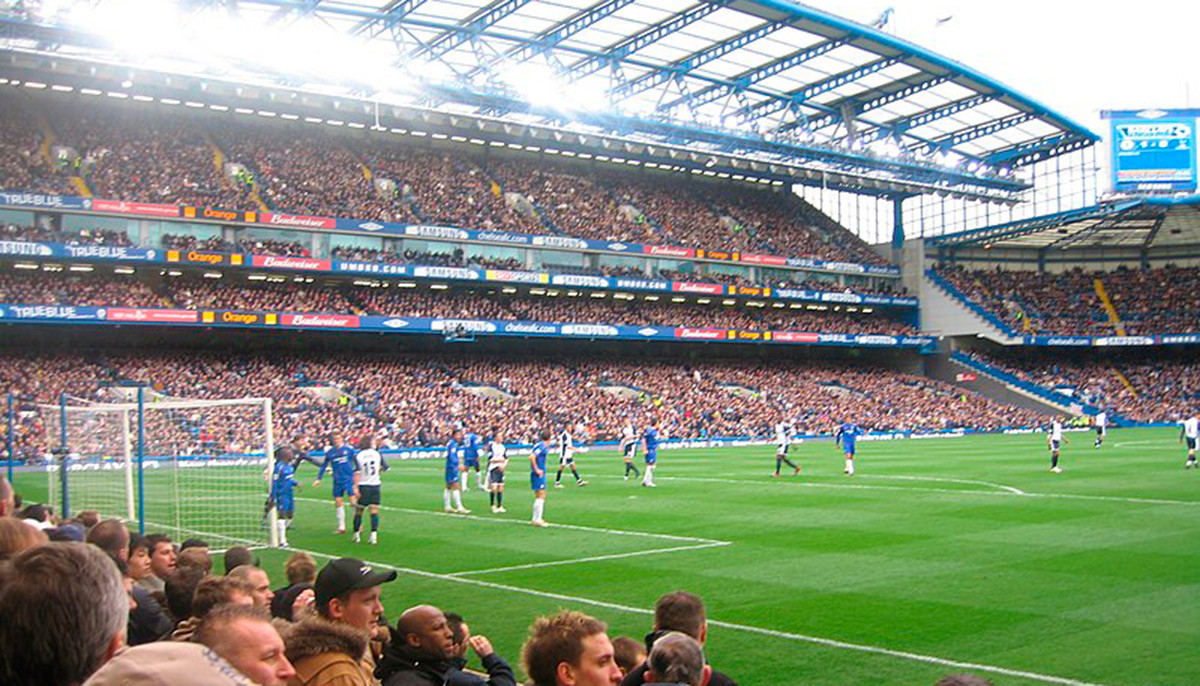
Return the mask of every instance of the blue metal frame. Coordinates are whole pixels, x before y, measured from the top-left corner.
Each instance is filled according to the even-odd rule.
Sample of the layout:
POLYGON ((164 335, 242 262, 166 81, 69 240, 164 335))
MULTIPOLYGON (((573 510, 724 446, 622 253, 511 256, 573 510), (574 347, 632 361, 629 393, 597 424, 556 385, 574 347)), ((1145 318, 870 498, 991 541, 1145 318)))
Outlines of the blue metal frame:
POLYGON ((6 437, 7 473, 7 477, 11 485, 14 478, 13 474, 15 461, 14 444, 15 421, 14 408, 14 399, 13 395, 10 391, 6 396, 7 402, 7 411, 6 415, 7 427, 6 437))
POLYGON ((138 427, 137 458, 138 521, 140 534, 145 535, 145 494, 144 471, 145 449, 145 425, 144 386, 139 386, 137 394, 137 423, 138 427))
POLYGON ((60 421, 60 465, 59 470, 61 497, 61 508, 60 515, 65 518, 70 516, 70 508, 68 470, 69 447, 68 440, 66 402, 66 393, 60 393, 59 403, 60 421))

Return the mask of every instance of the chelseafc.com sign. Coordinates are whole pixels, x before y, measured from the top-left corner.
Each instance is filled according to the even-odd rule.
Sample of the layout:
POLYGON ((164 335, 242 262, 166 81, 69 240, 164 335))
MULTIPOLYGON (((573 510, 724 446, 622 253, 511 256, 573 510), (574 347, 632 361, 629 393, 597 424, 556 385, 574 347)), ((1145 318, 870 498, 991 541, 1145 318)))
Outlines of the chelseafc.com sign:
POLYGON ((1197 187, 1196 126, 1200 110, 1143 110, 1134 112, 1103 112, 1102 116, 1112 120, 1112 161, 1114 189, 1120 191, 1194 191, 1197 187))

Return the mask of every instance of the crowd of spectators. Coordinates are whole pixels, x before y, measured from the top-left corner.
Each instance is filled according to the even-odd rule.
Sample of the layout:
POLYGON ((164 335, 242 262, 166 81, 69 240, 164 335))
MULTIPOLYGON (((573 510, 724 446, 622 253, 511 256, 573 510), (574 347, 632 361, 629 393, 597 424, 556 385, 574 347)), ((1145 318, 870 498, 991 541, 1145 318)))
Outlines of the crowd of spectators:
POLYGON ((59 230, 19 224, 0 224, 0 241, 56 243, 74 246, 105 245, 120 247, 128 247, 134 245, 126 232, 95 228, 89 228, 74 230, 59 230))
POLYGON ((1063 273, 1045 273, 1022 270, 968 270, 962 267, 940 266, 936 271, 967 298, 989 311, 1018 332, 1026 331, 1036 334, 1110 336, 1118 333, 1118 326, 1112 322, 1096 290, 1095 281, 1099 278, 1120 322, 1119 327, 1126 335, 1147 335, 1159 333, 1200 333, 1200 268, 1169 267, 1140 270, 1121 269, 1109 272, 1091 272, 1079 267, 1063 273))
POLYGON ((1194 356, 1161 354, 1151 358, 1141 354, 1108 352, 1104 356, 1082 355, 1067 356, 1053 352, 1022 350, 992 354, 972 353, 977 359, 1012 374, 1021 380, 1047 390, 1071 397, 1134 422, 1176 422, 1194 412, 1200 404, 1200 363, 1194 356))
POLYGON ((111 307, 138 307, 147 308, 170 307, 170 300, 133 276, 80 275, 73 273, 7 270, 0 272, 0 302, 8 304, 35 305, 61 305, 111 307))
MULTIPOLYGON (((384 446, 441 444, 453 422, 467 418, 474 427, 500 429, 513 443, 530 442, 537 430, 583 423, 595 440, 614 440, 626 420, 640 424, 655 416, 665 434, 678 438, 770 435, 772 425, 783 419, 795 420, 802 431, 827 432, 850 417, 868 430, 933 430, 1036 425, 1042 418, 937 381, 885 368, 857 363, 806 361, 786 362, 634 360, 619 358, 389 355, 242 355, 111 352, 103 354, 13 354, 0 359, 0 383, 16 392, 22 410, 18 445, 22 459, 45 459, 45 428, 57 420, 38 411, 38 403, 56 404, 60 393, 91 399, 111 399, 123 389, 141 386, 157 397, 203 399, 273 397, 278 436, 325 436, 335 430, 354 436, 376 429, 384 446)), ((184 453, 211 450, 241 452, 261 447, 261 437, 251 436, 261 421, 254 411, 195 411, 180 414, 156 413, 162 445, 184 453)))
POLYGON ((82 107, 65 102, 45 107, 46 119, 56 133, 55 144, 79 154, 53 163, 41 150, 42 135, 26 102, 12 102, 0 119, 0 169, 7 189, 76 194, 66 176, 81 175, 97 197, 257 211, 260 201, 274 211, 536 234, 554 234, 609 241, 667 244, 716 250, 758 252, 877 264, 883 261, 860 240, 796 196, 783 192, 633 172, 598 171, 542 159, 502 158, 480 163, 473 156, 396 146, 343 131, 337 134, 297 123, 210 120, 199 114, 105 102, 82 107))
POLYGON ((162 247, 166 249, 187 250, 198 250, 216 252, 233 252, 238 248, 234 245, 220 237, 211 237, 204 240, 192 235, 181 234, 162 234, 162 247))

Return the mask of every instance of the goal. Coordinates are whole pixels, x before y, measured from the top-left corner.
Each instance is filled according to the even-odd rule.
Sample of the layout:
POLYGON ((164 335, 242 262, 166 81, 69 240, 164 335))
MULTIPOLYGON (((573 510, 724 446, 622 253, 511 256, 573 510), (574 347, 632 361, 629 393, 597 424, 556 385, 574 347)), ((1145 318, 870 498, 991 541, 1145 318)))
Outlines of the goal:
POLYGON ((57 405, 40 405, 52 460, 48 470, 51 499, 67 515, 90 509, 134 523, 141 533, 165 533, 177 541, 201 537, 213 547, 276 545, 275 512, 265 510, 274 463, 274 446, 271 398, 196 400, 154 395, 146 388, 136 388, 133 402, 94 402, 63 396, 57 405))

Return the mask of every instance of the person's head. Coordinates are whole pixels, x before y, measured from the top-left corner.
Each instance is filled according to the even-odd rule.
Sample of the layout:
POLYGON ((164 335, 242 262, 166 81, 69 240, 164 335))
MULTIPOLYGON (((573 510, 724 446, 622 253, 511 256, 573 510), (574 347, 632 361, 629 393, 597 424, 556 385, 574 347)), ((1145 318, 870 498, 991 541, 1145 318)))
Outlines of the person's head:
POLYGON ((292 447, 286 446, 282 446, 275 449, 275 463, 291 464, 295 461, 296 453, 292 447))
POLYGON ((75 543, 52 543, 25 550, 0 568, 0 646, 7 646, 4 659, 0 659, 0 684, 34 683, 49 686, 67 686, 81 683, 116 653, 124 642, 129 610, 129 601, 120 573, 110 557, 95 546, 75 543))
POLYGON ((937 682, 934 686, 992 686, 992 682, 985 678, 976 675, 968 674, 957 674, 944 677, 937 682))
POLYGON ((458 428, 453 428, 451 435, 452 439, 456 442, 461 442, 463 438, 463 433, 462 429, 458 428))
POLYGON ((182 552, 190 549, 197 548, 202 549, 206 554, 209 550, 210 546, 208 542, 197 538, 190 538, 192 539, 187 539, 180 544, 179 551, 182 552))
POLYGON ((157 577, 164 580, 174 572, 177 562, 177 555, 172 541, 168 536, 161 534, 152 534, 145 537, 150 557, 151 572, 157 577))
POLYGON ((213 563, 207 548, 199 547, 192 547, 183 550, 179 553, 177 561, 177 570, 189 567, 199 569, 206 574, 211 573, 213 563))
POLYGON ((6 477, 0 475, 0 517, 12 516, 16 510, 15 492, 11 485, 6 477))
POLYGON ((141 686, 255 686, 254 682, 240 672, 226 660, 207 647, 190 641, 161 641, 133 647, 125 650, 108 662, 82 685, 85 686, 127 686, 134 684, 141 686))
POLYGON ((128 576, 136 581, 149 577, 151 573, 149 551, 144 536, 131 532, 128 550, 128 576))
POLYGON ((445 615, 440 609, 427 605, 423 605, 410 608, 402 613, 396 624, 398 636, 408 647, 435 660, 445 660, 456 656, 454 637, 445 615))
POLYGON ((317 572, 317 566, 315 560, 309 553, 299 552, 290 556, 285 565, 285 572, 289 586, 304 583, 311 583, 315 581, 317 572))
POLYGON ((675 631, 684 633, 703 644, 706 639, 707 629, 706 614, 703 602, 698 596, 684 591, 677 591, 660 597, 655 606, 654 629, 658 631, 675 631))
POLYGON ((659 683, 684 684, 688 686, 704 686, 711 676, 711 668, 706 664, 701 646, 697 640, 676 630, 659 637, 653 645, 647 659, 646 683, 659 683))
POLYGON ((471 636, 469 626, 460 614, 452 612, 444 613, 447 625, 451 632, 453 645, 453 657, 465 657, 469 647, 467 641, 471 636))
MULTIPOLYGON (((197 587, 207 575, 198 568, 187 567, 179 569, 165 580, 164 592, 168 610, 176 620, 182 620, 190 616, 192 612, 192 606, 197 587)), ((130 575, 134 573, 131 568, 130 575)))
POLYGON ((361 437, 358 443, 358 449, 363 450, 376 448, 376 438, 373 433, 369 433, 361 437))
POLYGON ((241 580, 248 584, 253 590, 254 602, 257 606, 269 609, 271 601, 274 596, 267 573, 260 568, 250 565, 241 565, 227 574, 228 578, 241 580))
POLYGON ((331 445, 335 448, 341 447, 343 444, 343 438, 341 433, 335 430, 330 436, 331 445))
POLYGON ((270 615, 265 609, 251 606, 225 604, 215 607, 203 620, 197 630, 193 640, 210 648, 244 675, 262 686, 285 686, 290 678, 295 677, 295 670, 284 654, 284 642, 271 622, 270 615))
POLYGON ((190 616, 203 620, 215 607, 225 604, 255 606, 252 587, 244 581, 227 577, 208 576, 202 579, 196 587, 192 603, 190 616))
POLYGON ((611 639, 614 649, 614 658, 624 675, 635 669, 646 660, 647 654, 643 642, 626 636, 619 636, 611 639))
POLYGON ((88 542, 107 553, 109 557, 118 560, 130 560, 130 531, 120 519, 104 519, 101 523, 95 524, 88 533, 88 542))
POLYGON ((0 561, 16 556, 25 550, 48 542, 48 537, 45 532, 16 518, 10 517, 0 518, 0 561))
POLYGON ((373 630, 383 612, 381 600, 381 584, 395 580, 397 573, 393 570, 385 572, 373 570, 371 566, 355 558, 339 558, 328 563, 318 574, 314 585, 316 610, 322 617, 331 621, 345 623, 365 631, 373 630))
POLYGON ((544 429, 539 433, 539 437, 541 441, 546 441, 550 439, 551 434, 549 430, 544 429))
POLYGON ((227 549, 224 556, 224 568, 225 574, 228 574, 234 569, 240 566, 247 565, 257 566, 257 560, 251 550, 244 546, 234 546, 227 549))
POLYGON ((614 686, 621 681, 620 669, 615 662, 613 647, 606 634, 606 624, 579 612, 565 611, 556 615, 537 619, 531 627, 529 636, 522 649, 522 660, 526 671, 535 686, 614 686))

